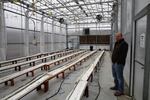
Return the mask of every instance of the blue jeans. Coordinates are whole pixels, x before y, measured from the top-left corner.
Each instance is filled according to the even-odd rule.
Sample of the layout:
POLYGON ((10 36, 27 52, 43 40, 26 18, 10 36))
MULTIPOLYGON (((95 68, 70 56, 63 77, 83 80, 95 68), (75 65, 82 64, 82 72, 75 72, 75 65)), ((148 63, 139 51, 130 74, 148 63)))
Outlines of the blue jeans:
POLYGON ((124 82, 123 73, 124 65, 123 64, 119 64, 115 63, 113 64, 112 65, 112 72, 114 79, 115 86, 117 89, 118 90, 121 92, 125 91, 124 90, 124 82))

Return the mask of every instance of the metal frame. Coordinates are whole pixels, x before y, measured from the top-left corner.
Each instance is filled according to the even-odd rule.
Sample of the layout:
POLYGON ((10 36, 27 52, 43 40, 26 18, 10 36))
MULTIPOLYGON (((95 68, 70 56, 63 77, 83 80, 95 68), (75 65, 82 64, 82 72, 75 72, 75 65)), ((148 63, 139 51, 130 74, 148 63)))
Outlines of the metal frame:
POLYGON ((133 31, 134 27, 134 23, 133 22, 135 14, 135 0, 132 0, 132 17, 131 21, 132 19, 131 28, 131 34, 132 32, 131 37, 131 44, 130 49, 131 47, 130 52, 130 56, 131 54, 130 59, 130 68, 129 81, 129 96, 133 96, 134 92, 133 88, 134 80, 133 82, 134 78, 134 75, 133 74, 135 70, 133 70, 133 62, 134 52, 133 54, 134 50, 133 52, 134 48, 133 49, 134 45, 134 37, 133 39, 134 35, 133 32, 134 34, 134 29, 133 31))
POLYGON ((4 10, 3 11, 4 3, 2 2, 0 2, 0 60, 6 60, 6 52, 7 44, 6 46, 7 42, 7 33, 4 31, 6 30, 5 25, 4 10))
MULTIPOLYGON (((53 1, 47 0, 36 0, 36 3, 32 1, 27 0, 29 1, 21 0, 20 2, 11 4, 10 2, 12 1, 10 0, 6 0, 8 1, 4 3, 10 3, 10 4, 4 8, 5 11, 8 11, 22 16, 26 16, 25 15, 24 13, 19 13, 22 11, 19 9, 15 9, 15 5, 16 6, 20 7, 26 10, 28 9, 31 12, 35 13, 36 15, 40 15, 46 18, 52 19, 52 21, 59 21, 59 18, 64 18, 68 22, 64 24, 72 25, 71 24, 75 25, 84 24, 84 25, 91 24, 97 24, 96 18, 96 14, 102 14, 103 16, 103 21, 102 19, 101 23, 106 23, 106 24, 111 22, 111 16, 112 8, 114 1, 112 0, 107 0, 103 1, 93 0, 82 1, 72 0, 57 0, 53 1), (13 9, 10 9, 9 5, 14 5, 13 9), (49 11, 53 13, 50 15, 49 16, 49 11), (47 9, 43 9, 43 7, 45 8, 47 9)), ((29 55, 29 51, 27 47, 25 47, 25 55, 29 55)), ((41 17, 40 17, 37 19, 31 16, 29 17, 31 18, 43 22, 41 17)), ((43 45, 40 45, 40 51, 43 52, 44 50, 42 46, 43 45)), ((52 48, 51 50, 55 49, 54 48, 53 41, 52 43, 52 48)), ((111 26, 108 26, 107 30, 110 30, 111 26)), ((43 27, 42 25, 41 28, 42 30, 39 31, 43 31, 43 27)), ((44 23, 49 23, 49 22, 44 21, 44 23)), ((43 44, 42 41, 40 41, 40 44, 43 44)), ((66 35, 68 35, 67 31, 66 31, 66 35)), ((66 42, 66 48, 68 47, 66 42)), ((52 33, 55 33, 54 32, 52 29, 52 33)), ((54 25, 55 24, 51 23, 50 24, 54 25)), ((61 26, 57 25, 55 25, 59 27, 61 26)), ((41 38, 40 38, 40 40, 44 40, 41 38)), ((64 29, 67 27, 63 27, 64 29)), ((54 34, 51 36, 56 35, 54 34)), ((68 41, 69 40, 65 41, 68 42, 68 41)), ((69 29, 65 29, 67 30, 69 29)), ((26 40, 25 42, 27 42, 26 40)), ((67 39, 67 36, 66 37, 67 39)), ((27 46, 27 43, 26 44, 27 46)))
MULTIPOLYGON (((105 1, 91 0, 84 1, 78 0, 36 0, 20 0, 16 3, 12 3, 12 0, 2 0, 1 2, 5 2, 3 10, 7 12, 13 13, 17 15, 19 15, 24 18, 26 18, 25 24, 25 28, 6 26, 4 27, 8 28, 17 29, 22 31, 26 31, 27 34, 24 34, 24 43, 22 43, 24 46, 24 55, 26 56, 30 54, 29 45, 29 34, 28 32, 33 30, 29 30, 29 18, 33 20, 40 21, 41 23, 41 30, 34 30, 34 32, 40 32, 40 42, 37 43, 40 44, 40 52, 44 52, 44 38, 42 35, 42 33, 47 33, 45 32, 44 31, 44 24, 51 24, 53 28, 52 29, 51 35, 52 39, 51 45, 51 50, 54 50, 54 43, 53 36, 56 35, 54 30, 54 26, 57 26, 61 28, 61 26, 59 26, 59 24, 54 25, 56 24, 44 20, 42 17, 49 19, 50 19, 55 22, 59 22, 59 18, 63 18, 68 21, 67 22, 62 24, 66 25, 67 24, 68 26, 73 24, 74 25, 79 25, 81 24, 89 26, 86 24, 97 24, 96 18, 96 14, 102 14, 103 16, 103 18, 101 22, 102 23, 110 24, 111 22, 111 16, 112 8, 114 1, 115 0, 103 0, 105 1), (32 12, 37 16, 32 16, 25 14, 25 11, 32 12), (53 13, 50 16, 49 11, 53 13), (35 3, 34 1, 35 1, 37 2, 35 3), (24 9, 24 11, 21 10, 24 9), (11 8, 12 6, 12 10, 11 8)), ((66 48, 68 48, 68 31, 66 31, 66 35, 65 33, 66 39, 66 48)), ((68 30, 66 26, 62 26, 63 30, 66 30, 64 29, 68 30)), ((111 26, 107 26, 109 27, 104 30, 110 30, 111 26)), ((77 29, 79 27, 76 27, 76 31, 77 29)), ((45 45, 47 43, 46 41, 45 45)))
POLYGON ((68 44, 68 25, 66 23, 66 49, 69 49, 68 44))
POLYGON ((41 26, 40 39, 40 53, 44 53, 45 51, 45 40, 44 27, 44 16, 42 16, 41 22, 41 26))
MULTIPOLYGON (((150 75, 149 77, 150 71, 150 67, 149 69, 150 61, 150 55, 149 57, 150 51, 150 38, 149 40, 150 34, 149 35, 150 31, 150 28, 147 27, 146 34, 146 39, 145 46, 146 44, 145 49, 145 57, 144 76, 143 91, 143 100, 148 100, 149 98, 149 91, 150 93, 149 88, 150 86, 149 83, 150 78, 149 80, 150 75)), ((150 26, 150 4, 148 5, 142 10, 134 17, 134 26, 136 26, 137 19, 138 20, 142 18, 142 17, 147 16, 147 26, 150 26)), ((133 78, 132 91, 132 95, 134 95, 134 83, 135 85, 134 81, 135 77, 134 79, 135 75, 134 77, 135 71, 135 65, 133 62, 133 78)), ((134 40, 134 44, 136 40, 135 41, 136 33, 136 27, 134 27, 134 38, 133 36, 134 40)), ((133 56, 134 54, 133 59, 134 62, 135 58, 135 44, 134 46, 134 50, 133 54, 134 52, 133 56)))
MULTIPOLYGON (((44 12, 44 16, 46 16, 55 19, 53 20, 57 20, 61 17, 65 17, 63 18, 67 20, 70 22, 76 22, 76 20, 84 19, 85 17, 89 18, 93 18, 90 20, 94 20, 95 24, 96 22, 96 17, 95 19, 96 13, 104 15, 103 17, 105 18, 106 13, 108 14, 110 19, 111 19, 111 15, 112 7, 114 2, 113 0, 109 0, 101 1, 95 0, 89 1, 91 0, 86 1, 70 0, 71 1, 65 0, 61 0, 51 1, 51 2, 48 0, 38 0, 35 2, 28 1, 22 0, 20 2, 15 5, 17 5, 22 7, 25 8, 29 7, 30 11, 32 11, 38 13, 42 15, 44 12), (51 17, 48 13, 49 13, 50 10, 52 13, 51 17), (43 6, 44 8, 44 9, 42 8, 43 6), (34 2, 34 7, 33 5, 34 2), (36 7, 36 11, 35 9, 36 7)), ((84 23, 88 21, 87 19, 84 23)), ((8 2, 10 1, 12 0, 8 0, 8 2)), ((108 21, 110 22, 109 18, 108 21)))
MULTIPOLYGON (((53 9, 58 9, 62 8, 71 7, 84 6, 97 4, 109 3, 113 3, 113 1, 102 1, 104 2, 99 2, 89 3, 83 4, 79 4, 68 6, 61 6, 54 8, 50 8, 53 9)), ((47 9, 43 9, 41 10, 45 10, 47 9)), ((74 0, 74 1, 75 1, 76 0, 74 0)))

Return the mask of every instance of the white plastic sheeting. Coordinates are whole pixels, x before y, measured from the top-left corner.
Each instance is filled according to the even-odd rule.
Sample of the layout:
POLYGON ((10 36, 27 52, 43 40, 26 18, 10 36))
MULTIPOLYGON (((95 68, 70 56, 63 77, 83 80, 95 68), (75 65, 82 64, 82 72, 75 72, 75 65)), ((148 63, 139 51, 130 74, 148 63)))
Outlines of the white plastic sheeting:
POLYGON ((7 42, 7 35, 5 29, 5 21, 3 8, 3 4, 4 3, 0 2, 0 62, 2 60, 6 60, 6 48, 7 44, 6 46, 7 42))

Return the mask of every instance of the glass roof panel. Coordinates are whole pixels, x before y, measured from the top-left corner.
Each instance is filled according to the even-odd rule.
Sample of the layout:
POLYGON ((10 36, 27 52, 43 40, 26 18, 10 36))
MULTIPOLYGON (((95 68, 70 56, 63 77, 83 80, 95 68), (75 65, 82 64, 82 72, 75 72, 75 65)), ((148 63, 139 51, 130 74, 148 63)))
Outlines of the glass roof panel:
POLYGON ((84 23, 97 22, 96 17, 96 16, 100 14, 103 17, 101 21, 104 22, 112 22, 110 21, 111 17, 112 7, 114 0, 19 0, 27 4, 29 4, 31 9, 34 9, 34 11, 41 11, 45 13, 49 14, 50 17, 54 16, 59 19, 59 18, 63 18, 69 23, 78 23, 76 22, 84 23))

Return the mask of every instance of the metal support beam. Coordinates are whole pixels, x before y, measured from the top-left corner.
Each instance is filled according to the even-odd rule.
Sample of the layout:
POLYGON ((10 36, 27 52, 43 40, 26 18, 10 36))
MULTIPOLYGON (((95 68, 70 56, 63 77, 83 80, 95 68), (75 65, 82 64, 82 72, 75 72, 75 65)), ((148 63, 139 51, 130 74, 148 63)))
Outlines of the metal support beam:
POLYGON ((25 17, 25 27, 24 40, 24 54, 25 56, 29 56, 29 9, 27 9, 25 17))
POLYGON ((114 39, 115 36, 114 36, 117 31, 118 33, 118 0, 116 0, 116 3, 114 3, 113 8, 113 12, 111 16, 112 16, 111 29, 112 33, 111 38, 112 45, 111 43, 111 49, 113 49, 115 41, 115 37, 114 39))
POLYGON ((118 5, 115 5, 114 8, 115 13, 114 16, 115 21, 114 19, 114 23, 115 31, 114 29, 115 33, 118 32, 118 5))
MULTIPOLYGON (((123 8, 122 4, 122 2, 125 8, 126 6, 126 0, 118 0, 117 6, 118 5, 116 9, 118 10, 116 10, 118 14, 117 19, 118 27, 117 25, 118 29, 118 32, 122 32, 122 28, 121 30, 122 26, 122 17, 123 19, 122 14, 123 10, 122 6, 123 8)), ((123 24, 125 24, 124 22, 123 24)))
POLYGON ((80 6, 78 6, 80 8, 86 16, 87 18, 88 16, 88 15, 85 10, 84 10, 82 6, 79 5, 79 2, 76 0, 73 1, 80 6))
MULTIPOLYGON (((110 13, 113 11, 111 10, 107 11, 102 11, 104 12, 101 11, 97 12, 99 11, 92 12, 93 14, 97 14, 104 13, 105 12, 110 13)), ((75 14, 69 14, 63 15, 65 14, 60 14, 56 16, 60 17, 69 16, 73 16, 75 14)), ((78 13, 78 16, 82 18, 84 13, 80 12, 82 13, 78 13)), ((86 12, 88 13, 86 14, 92 14, 90 13, 86 12)), ((103 17, 106 18, 108 17, 103 17)), ((108 13, 107 15, 109 15, 108 13)), ((105 14, 105 15, 106 15, 107 14, 105 14)), ((109 18, 110 18, 110 17, 109 16, 109 18)))
MULTIPOLYGON (((35 10, 31 9, 33 8, 32 4, 29 4, 24 1, 25 0, 20 0, 20 4, 16 3, 13 4, 20 6, 29 10, 37 13, 41 15, 44 13, 44 16, 54 20, 57 21, 59 19, 57 18, 53 18, 49 17, 49 14, 45 12, 43 11, 45 10, 39 9, 35 10), (25 5, 23 6, 19 5, 21 4, 25 5)), ((7 0, 7 1, 11 2, 11 0, 7 0)), ((5 0, 1 0, 4 1, 5 1, 5 0)), ((48 7, 47 9, 49 9, 48 7)))
MULTIPOLYGON (((104 27, 101 26, 98 28, 111 28, 111 26, 102 26, 104 27)), ((79 32, 81 28, 82 29, 86 27, 81 27, 77 29, 79 30, 76 31, 79 32)), ((73 30, 78 28, 75 27, 71 28, 67 28, 69 29, 73 29, 73 30)), ((92 28, 97 28, 99 27, 89 27, 92 28)), ((75 25, 76 25, 76 24, 75 23, 75 25)))
POLYGON ((76 15, 74 12, 74 11, 71 10, 62 3, 63 1, 56 0, 60 3, 60 4, 66 8, 67 10, 73 14, 75 14, 73 15, 79 18, 77 13, 76 15))
MULTIPOLYGON (((63 42, 62 41, 62 39, 59 35, 59 40, 60 44, 59 42, 60 47, 60 51, 63 47, 61 43, 63 42)), ((60 33, 58 34, 62 34, 62 24, 60 24, 60 33)))
POLYGON ((149 40, 150 34, 149 35, 150 31, 150 27, 149 29, 150 23, 150 3, 146 8, 148 9, 144 9, 147 11, 147 30, 145 31, 147 31, 146 35, 145 48, 146 46, 145 51, 145 62, 144 73, 144 77, 143 92, 143 100, 150 100, 150 94, 149 96, 150 92, 150 67, 149 69, 150 63, 150 55, 149 57, 150 51, 150 38, 149 40))
POLYGON ((134 94, 134 89, 133 91, 134 87, 134 74, 133 76, 134 72, 134 66, 133 68, 134 64, 134 57, 133 59, 134 55, 134 23, 135 9, 135 0, 132 0, 132 12, 131 19, 132 17, 131 21, 132 19, 131 28, 131 35, 130 40, 131 38, 130 47, 130 56, 131 54, 130 59, 130 67, 129 80, 129 96, 131 96, 131 98, 134 94))
MULTIPOLYGON (((81 37, 77 36, 78 43, 77 44, 77 49, 81 48, 80 47, 80 38, 81 37)), ((80 28, 81 28, 80 24, 78 24, 78 34, 80 34, 80 28)))
POLYGON ((54 20, 52 20, 52 28, 51 41, 51 51, 55 50, 54 49, 54 20))
POLYGON ((45 51, 45 42, 44 29, 44 16, 42 16, 41 21, 41 26, 40 39, 40 53, 44 53, 45 51))
POLYGON ((74 5, 62 6, 50 8, 42 9, 40 10, 46 10, 51 9, 51 10, 65 8, 74 7, 81 6, 92 5, 96 4, 109 3, 113 3, 115 1, 111 0, 113 1, 108 1, 100 2, 96 2, 84 4, 78 4, 74 5))
POLYGON ((4 11, 3 9, 4 3, 2 2, 0 2, 0 61, 5 60, 6 60, 6 55, 7 41, 7 37, 5 25, 4 11))
MULTIPOLYGON (((84 25, 91 24, 96 24, 96 22, 74 22, 76 23, 72 23, 69 25, 78 24, 86 24, 84 25)), ((109 21, 103 21, 100 23, 112 23, 109 21)))
POLYGON ((130 64, 130 71, 129 84, 129 88, 130 92, 129 90, 129 95, 134 98, 134 94, 135 90, 134 92, 135 85, 134 87, 135 83, 135 62, 134 64, 135 59, 134 61, 135 55, 135 39, 136 41, 135 34, 135 20, 134 22, 135 18, 134 20, 135 16, 135 0, 132 0, 132 18, 131 31, 132 29, 131 34, 132 32, 131 38, 132 42, 131 40, 131 48, 130 46, 131 50, 131 54, 129 55, 131 55, 130 64))
POLYGON ((114 37, 113 39, 114 34, 113 36, 114 32, 113 23, 111 23, 111 35, 110 39, 111 43, 110 44, 110 50, 113 51, 114 37))
POLYGON ((66 49, 70 48, 68 46, 68 25, 66 23, 66 49))

